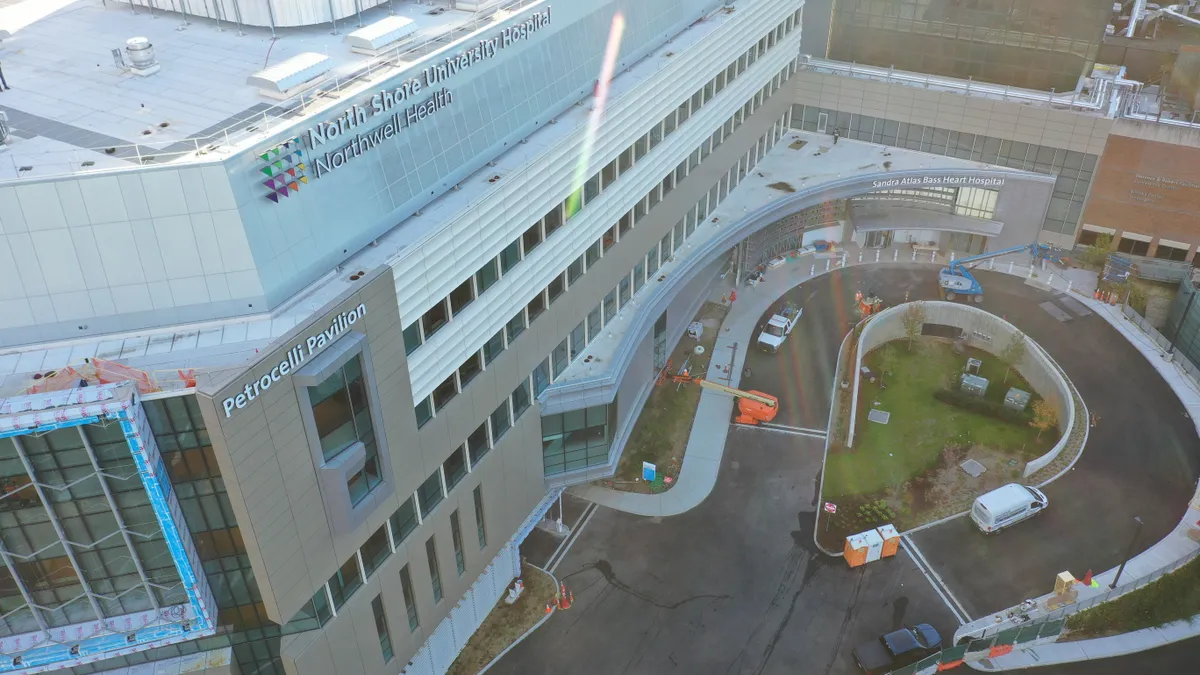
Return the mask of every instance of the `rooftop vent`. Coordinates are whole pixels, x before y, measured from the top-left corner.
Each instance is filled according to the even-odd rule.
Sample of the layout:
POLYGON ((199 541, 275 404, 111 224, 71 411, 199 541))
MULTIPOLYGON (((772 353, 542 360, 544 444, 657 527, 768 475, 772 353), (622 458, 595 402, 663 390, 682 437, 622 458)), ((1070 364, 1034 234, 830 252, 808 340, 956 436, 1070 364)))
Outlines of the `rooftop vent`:
POLYGON ((160 71, 160 66, 156 59, 153 46, 146 37, 135 37, 127 40, 125 50, 128 57, 129 70, 136 75, 145 77, 160 71))
POLYGON ((283 100, 314 86, 324 79, 323 76, 332 69, 333 63, 330 57, 320 53, 305 52, 258 72, 246 79, 247 84, 258 88, 260 94, 269 98, 283 100))
POLYGON ((411 40, 417 31, 417 26, 411 19, 393 15, 354 31, 346 36, 345 41, 353 52, 375 56, 389 48, 411 40))

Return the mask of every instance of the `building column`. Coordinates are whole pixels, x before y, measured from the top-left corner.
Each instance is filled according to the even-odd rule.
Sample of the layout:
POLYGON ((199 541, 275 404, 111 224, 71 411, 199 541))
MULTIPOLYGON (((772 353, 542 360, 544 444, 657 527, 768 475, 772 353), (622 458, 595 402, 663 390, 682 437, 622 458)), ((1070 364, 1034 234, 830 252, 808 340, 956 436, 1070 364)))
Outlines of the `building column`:
POLYGON ((1155 257, 1156 252, 1159 245, 1160 237, 1153 237, 1149 245, 1146 255, 1148 257, 1155 257))

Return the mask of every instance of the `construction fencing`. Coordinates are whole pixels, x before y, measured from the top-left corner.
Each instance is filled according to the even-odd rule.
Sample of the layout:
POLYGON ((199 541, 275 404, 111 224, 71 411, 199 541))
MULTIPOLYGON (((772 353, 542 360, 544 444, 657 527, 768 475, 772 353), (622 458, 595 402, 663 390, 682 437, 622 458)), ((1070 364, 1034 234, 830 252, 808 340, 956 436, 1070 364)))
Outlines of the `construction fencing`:
MULTIPOLYGON (((1132 322, 1160 348, 1165 351, 1169 350, 1171 346, 1171 341, 1154 328, 1147 320, 1126 304, 1121 306, 1124 316, 1132 322)), ((1173 360, 1185 373, 1192 381, 1195 386, 1200 387, 1200 369, 1183 350, 1177 348, 1173 353, 1173 360)))

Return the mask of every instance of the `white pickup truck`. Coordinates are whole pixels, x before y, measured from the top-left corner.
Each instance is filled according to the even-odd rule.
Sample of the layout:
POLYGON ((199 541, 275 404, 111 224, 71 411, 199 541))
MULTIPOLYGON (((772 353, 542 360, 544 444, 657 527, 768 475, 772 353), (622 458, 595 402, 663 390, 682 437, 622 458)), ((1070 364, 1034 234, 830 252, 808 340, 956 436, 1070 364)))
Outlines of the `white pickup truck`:
POLYGON ((774 315, 770 319, 759 335, 758 344, 763 350, 772 353, 776 353, 798 322, 804 310, 788 302, 774 315))

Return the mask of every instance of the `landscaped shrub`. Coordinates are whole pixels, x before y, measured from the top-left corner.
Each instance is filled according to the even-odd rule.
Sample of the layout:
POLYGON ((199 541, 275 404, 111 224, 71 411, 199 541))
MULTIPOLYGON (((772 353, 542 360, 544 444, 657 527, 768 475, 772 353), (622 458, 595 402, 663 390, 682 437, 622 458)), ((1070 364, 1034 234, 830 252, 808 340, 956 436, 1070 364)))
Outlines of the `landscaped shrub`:
POLYGON ((941 389, 934 392, 934 398, 939 401, 964 410, 1022 426, 1029 426, 1033 416, 1027 411, 1019 412, 1005 406, 1001 403, 965 393, 959 390, 941 389))

